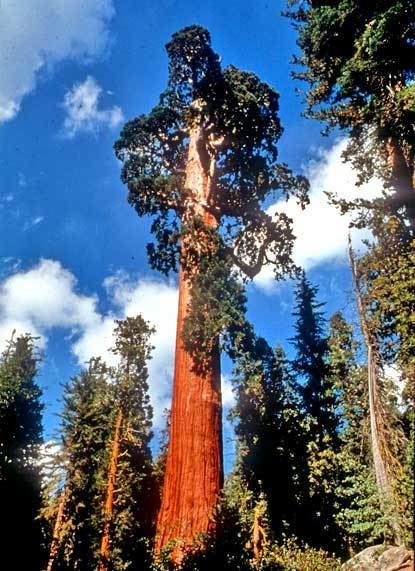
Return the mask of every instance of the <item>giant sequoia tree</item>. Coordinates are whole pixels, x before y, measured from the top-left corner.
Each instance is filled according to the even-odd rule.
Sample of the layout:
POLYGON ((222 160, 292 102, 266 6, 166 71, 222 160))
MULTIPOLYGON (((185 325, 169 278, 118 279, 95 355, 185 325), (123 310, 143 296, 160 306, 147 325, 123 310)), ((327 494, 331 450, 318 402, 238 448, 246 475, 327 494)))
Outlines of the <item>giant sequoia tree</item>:
POLYGON ((302 52, 296 61, 305 68, 294 75, 308 82, 310 86, 307 95, 308 111, 312 115, 327 122, 329 126, 339 126, 348 130, 351 136, 349 156, 359 168, 363 177, 371 176, 381 155, 387 159, 388 167, 385 178, 395 192, 391 205, 395 211, 405 206, 410 219, 414 222, 415 210, 414 170, 415 164, 415 133, 413 127, 415 116, 415 0, 384 0, 362 3, 357 0, 327 1, 307 0, 303 1, 293 0, 289 4, 299 4, 298 8, 291 13, 298 30, 298 44, 302 52))
POLYGON ((115 147, 117 157, 123 161, 122 179, 129 189, 129 201, 140 216, 153 216, 152 231, 156 241, 148 246, 150 265, 164 273, 180 268, 178 318, 170 438, 161 510, 159 514, 156 547, 157 552, 173 538, 188 546, 201 534, 214 531, 213 512, 222 483, 221 399, 220 386, 220 344, 240 314, 236 309, 243 297, 239 286, 232 277, 236 267, 248 278, 253 278, 265 264, 273 264, 277 279, 294 269, 290 258, 293 238, 289 219, 282 213, 271 217, 261 207, 270 193, 295 194, 302 203, 306 201, 307 183, 303 178, 293 176, 286 165, 278 163, 277 142, 282 132, 278 114, 278 94, 255 75, 230 66, 223 70, 218 56, 212 49, 209 32, 198 26, 192 26, 174 34, 167 48, 169 59, 168 85, 157 106, 147 115, 142 115, 126 124, 115 147))

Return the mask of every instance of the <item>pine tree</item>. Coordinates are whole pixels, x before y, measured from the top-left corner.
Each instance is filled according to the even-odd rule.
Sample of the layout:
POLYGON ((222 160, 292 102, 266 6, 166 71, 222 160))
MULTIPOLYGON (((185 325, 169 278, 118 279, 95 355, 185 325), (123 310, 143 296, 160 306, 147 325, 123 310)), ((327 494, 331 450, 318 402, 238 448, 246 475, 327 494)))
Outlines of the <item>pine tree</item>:
POLYGON ((334 550, 337 546, 338 536, 335 521, 336 501, 333 486, 336 451, 338 447, 337 422, 337 397, 335 388, 331 381, 327 364, 327 342, 324 317, 320 309, 324 304, 317 302, 317 287, 311 285, 303 272, 296 291, 295 329, 296 333, 291 342, 296 352, 295 358, 292 363, 302 397, 302 404, 307 445, 309 492, 307 503, 309 534, 304 538, 315 545, 334 550))
POLYGON ((41 471, 40 467, 42 436, 42 413, 41 392, 36 382, 39 359, 36 352, 34 336, 26 335, 17 337, 13 334, 0 359, 0 492, 2 511, 4 516, 2 534, 2 558, 17 569, 40 569, 43 554, 40 523, 38 518, 41 506, 41 471), (21 546, 20 550, 15 548, 17 538, 21 546))
POLYGON ((352 140, 347 155, 359 170, 363 180, 369 178, 380 168, 387 185, 395 191, 393 197, 386 202, 397 213, 403 206, 413 226, 415 214, 415 178, 414 174, 415 140, 413 125, 415 113, 415 87, 414 83, 415 65, 415 4, 413 0, 385 0, 363 4, 355 0, 346 0, 339 2, 308 0, 300 3, 295 0, 288 4, 301 4, 291 14, 298 32, 298 44, 302 53, 295 61, 304 68, 293 75, 308 82, 310 87, 306 95, 309 115, 324 121, 331 127, 337 126, 347 130, 352 140))
POLYGON ((148 374, 146 362, 150 357, 149 337, 154 331, 140 316, 116 322, 114 352, 120 361, 115 373, 114 392, 114 420, 107 473, 107 482, 105 494, 104 524, 101 540, 101 554, 100 570, 105 571, 109 569, 134 569, 142 566, 147 546, 145 541, 153 532, 155 509, 157 505, 157 492, 150 451, 151 427, 152 410, 149 401, 147 380, 148 374))
POLYGON ((170 438, 162 502, 158 519, 156 548, 158 552, 172 540, 179 540, 174 557, 179 560, 181 552, 201 535, 215 532, 216 526, 212 516, 222 484, 221 406, 220 383, 220 337, 239 315, 240 292, 232 275, 232 265, 236 264, 247 278, 253 278, 267 262, 272 264, 278 278, 294 269, 290 259, 293 238, 289 219, 282 213, 272 218, 263 211, 262 204, 269 193, 279 191, 285 195, 294 194, 304 205, 308 186, 304 178, 293 176, 286 165, 278 163, 277 143, 282 131, 278 116, 278 95, 271 87, 261 82, 254 74, 241 71, 233 66, 222 69, 218 55, 212 50, 209 32, 198 26, 192 26, 175 33, 167 47, 169 59, 169 78, 167 90, 161 95, 159 104, 147 115, 140 116, 126 124, 115 147, 117 157, 123 162, 122 179, 129 189, 128 199, 140 216, 153 215, 152 231, 157 241, 147 247, 151 266, 165 273, 180 267, 178 318, 170 438))
POLYGON ((53 530, 48 571, 70 569, 88 570, 97 569, 125 570, 149 566, 149 544, 154 533, 155 513, 158 502, 158 489, 150 452, 152 410, 149 401, 147 380, 148 374, 146 362, 150 357, 149 338, 153 331, 140 316, 116 322, 114 351, 119 361, 117 367, 109 367, 99 359, 92 359, 87 368, 65 385, 61 432, 62 446, 54 454, 54 467, 60 476, 60 481, 45 513, 52 522, 53 530))
POLYGON ((107 465, 108 455, 106 447, 111 435, 114 412, 113 400, 114 396, 109 369, 100 359, 91 359, 87 368, 65 385, 63 399, 64 405, 61 417, 61 445, 56 451, 54 458, 55 468, 64 474, 55 497, 50 499, 52 509, 48 510, 54 531, 49 562, 49 570, 73 570, 88 571, 97 567, 99 559, 99 543, 102 527, 102 510, 104 482, 103 474, 107 465))
MULTIPOLYGON (((235 431, 238 438, 238 456, 236 472, 254 495, 256 506, 261 504, 260 498, 262 493, 267 504, 267 510, 273 537, 278 539, 284 534, 298 535, 303 533, 301 507, 304 503, 303 499, 306 474, 304 435, 302 431, 299 397, 296 393, 283 350, 279 346, 273 351, 264 339, 253 336, 240 353, 235 371, 236 403, 232 415, 235 422, 235 431)), ((252 514, 256 507, 252 506, 252 514)))
POLYGON ((330 318, 328 342, 328 360, 329 374, 337 392, 340 415, 339 436, 340 441, 336 461, 337 468, 336 472, 335 491, 338 506, 335 518, 340 530, 341 541, 339 542, 341 550, 353 554, 370 545, 381 542, 385 533, 385 522, 381 512, 379 497, 377 492, 370 446, 370 431, 368 409, 367 366, 359 365, 356 358, 360 347, 353 337, 352 328, 339 311, 330 318))
POLYGON ((298 283, 295 295, 296 299, 296 308, 293 315, 296 319, 295 326, 295 336, 290 340, 295 350, 296 355, 292 363, 293 369, 302 381, 301 391, 304 410, 309 420, 311 432, 321 439, 326 435, 334 439, 336 434, 336 404, 335 393, 328 379, 328 369, 326 361, 327 355, 327 339, 325 333, 325 322, 323 314, 320 310, 325 304, 317 302, 318 288, 310 284, 304 272, 298 283))

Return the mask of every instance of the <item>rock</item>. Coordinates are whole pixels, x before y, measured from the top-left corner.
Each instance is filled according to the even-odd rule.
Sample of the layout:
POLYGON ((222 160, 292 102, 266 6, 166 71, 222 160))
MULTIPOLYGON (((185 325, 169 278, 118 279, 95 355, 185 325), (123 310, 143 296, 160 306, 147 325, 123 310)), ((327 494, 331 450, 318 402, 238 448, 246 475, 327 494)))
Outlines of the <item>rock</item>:
POLYGON ((414 554, 403 547, 380 545, 377 545, 367 548, 342 565, 342 571, 414 571, 414 554))

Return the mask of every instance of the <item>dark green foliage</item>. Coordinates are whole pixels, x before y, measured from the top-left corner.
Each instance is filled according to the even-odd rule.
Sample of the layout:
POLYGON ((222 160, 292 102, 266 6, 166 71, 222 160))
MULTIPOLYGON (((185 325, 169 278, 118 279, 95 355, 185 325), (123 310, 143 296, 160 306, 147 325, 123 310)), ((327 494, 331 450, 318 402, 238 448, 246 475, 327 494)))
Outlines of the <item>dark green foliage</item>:
POLYGON ((371 177, 380 167, 387 186, 391 186, 398 192, 394 198, 385 202, 385 206, 397 211, 404 205, 412 222, 415 212, 415 202, 413 184, 415 149, 415 133, 413 127, 415 116, 414 76, 415 72, 415 4, 413 0, 386 0, 364 3, 354 0, 315 2, 311 0, 301 1, 294 0, 288 3, 299 7, 290 13, 298 31, 298 44, 302 53, 295 61, 303 67, 302 71, 296 72, 294 76, 309 83, 309 90, 306 95, 309 115, 319 118, 331 126, 339 126, 348 130, 351 136, 351 143, 345 155, 354 162, 364 180, 371 177), (393 169, 385 168, 385 158, 393 156, 397 162, 393 169))
POLYGON ((296 308, 293 315, 296 319, 295 324, 295 336, 290 340, 296 352, 295 358, 292 363, 294 371, 302 381, 301 388, 303 408, 307 418, 311 433, 316 435, 320 440, 327 436, 335 439, 337 422, 336 415, 336 396, 335 391, 328 377, 328 367, 326 362, 327 354, 327 341, 325 333, 325 321, 320 308, 325 305, 316 301, 318 289, 309 282, 303 272, 296 290, 296 308))
POLYGON ((408 513, 412 511, 413 499, 414 473, 407 461, 414 446, 413 417, 414 404, 415 354, 414 340, 415 334, 413 315, 413 301, 415 293, 415 253, 414 243, 406 224, 396 216, 385 216, 380 213, 372 218, 372 224, 375 240, 368 243, 368 252, 357 261, 358 275, 368 323, 379 352, 382 365, 394 367, 401 386, 400 395, 387 376, 383 376, 381 386, 384 410, 388 426, 387 437, 388 447, 392 455, 392 477, 394 481, 395 503, 400 515, 400 524, 408 546, 413 543, 413 527, 408 520, 408 513), (400 407, 396 399, 401 400, 400 407))
POLYGON ((43 556, 40 523, 38 518, 41 505, 41 474, 40 469, 42 434, 42 415, 41 392, 35 381, 38 370, 38 358, 35 347, 35 339, 30 335, 12 337, 0 358, 0 499, 4 518, 2 534, 2 557, 4 561, 10 561, 14 568, 39 570, 43 556), (20 550, 14 547, 17 539, 21 545, 20 550))
POLYGON ((369 123, 375 121, 391 131, 407 125, 408 134, 413 142, 413 133, 408 126, 413 122, 410 85, 415 73, 415 38, 414 25, 415 5, 412 1, 388 0, 363 5, 355 0, 304 2, 294 15, 299 31, 298 45, 303 50, 298 62, 307 68, 296 75, 310 83, 308 101, 312 108, 325 104, 329 118, 342 124, 369 123), (393 91, 401 91, 405 86, 407 91, 399 94, 393 91))
MULTIPOLYGON (((57 569, 77 569, 87 571, 96 567, 100 536, 102 503, 103 471, 107 463, 107 454, 106 445, 110 437, 114 412, 113 395, 109 371, 105 364, 97 358, 89 362, 88 368, 70 381, 64 388, 64 408, 62 414, 62 439, 65 479, 62 483, 66 490, 65 521, 61 532, 60 547, 57 569)), ((62 460, 60 453, 56 461, 62 460)))
POLYGON ((301 425, 300 403, 294 388, 283 351, 278 346, 274 352, 264 339, 251 336, 240 348, 235 373, 236 405, 232 413, 235 423, 235 430, 238 437, 238 460, 236 469, 257 501, 263 492, 269 506, 267 510, 273 535, 280 538, 282 534, 303 532, 303 515, 298 507, 303 504, 307 486, 305 457, 306 451, 304 436, 301 425))
POLYGON ((150 447, 152 410, 149 402, 147 378, 148 374, 146 362, 150 357, 151 348, 149 340, 154 331, 140 316, 116 322, 114 351, 119 357, 120 363, 116 372, 114 388, 114 399, 117 411, 122 410, 124 417, 122 434, 120 440, 120 455, 117 469, 116 494, 111 534, 111 561, 114 570, 135 569, 143 566, 148 557, 147 548, 154 531, 154 522, 158 501, 158 491, 152 463, 150 447))
POLYGON ((385 521, 381 512, 372 463, 372 452, 370 446, 370 434, 367 386, 367 367, 358 364, 357 357, 359 346, 353 336, 352 328, 339 311, 331 317, 328 340, 328 363, 331 380, 337 391, 341 422, 339 426, 339 435, 340 443, 336 456, 336 479, 333 483, 337 506, 335 519, 339 529, 340 539, 339 543, 343 552, 350 550, 355 553, 371 544, 381 542, 385 532, 385 521))
POLYGON ((327 360, 328 347, 325 331, 325 321, 320 309, 323 304, 317 302, 317 288, 311 285, 303 272, 296 290, 296 307, 293 314, 296 319, 294 327, 296 334, 291 340, 296 352, 292 364, 302 398, 302 407, 304 415, 303 426, 305 434, 307 462, 308 486, 305 510, 305 516, 308 520, 308 534, 301 536, 312 545, 331 550, 338 548, 340 539, 335 521, 336 501, 333 483, 336 478, 336 466, 335 459, 339 444, 337 430, 338 418, 336 389, 330 376, 327 360))
POLYGON ((91 571, 98 565, 100 545, 104 524, 104 506, 107 490, 109 464, 117 415, 122 411, 123 419, 114 495, 115 499, 110 531, 110 552, 111 570, 133 569, 148 565, 150 539, 154 532, 154 522, 158 501, 158 487, 152 464, 150 447, 152 410, 149 403, 146 362, 150 357, 149 338, 154 331, 140 316, 116 322, 114 352, 118 356, 119 364, 114 368, 107 367, 99 358, 91 360, 87 369, 74 378, 65 387, 62 421, 62 450, 57 452, 54 460, 65 473, 61 486, 67 495, 64 522, 61 532, 59 553, 56 569, 91 571))
MULTIPOLYGON (((149 113, 126 123, 115 146, 116 155, 123 162, 122 179, 129 189, 128 199, 140 216, 149 215, 153 217, 152 231, 156 241, 147 247, 151 266, 165 273, 177 269, 179 262, 188 273, 198 268, 210 274, 209 278, 201 278, 197 286, 209 300, 204 301, 208 310, 214 312, 218 304, 227 311, 216 297, 219 286, 225 279, 223 270, 229 271, 234 262, 248 279, 254 277, 265 264, 271 264, 278 278, 294 271, 291 255, 293 239, 290 220, 282 213, 272 218, 261 209, 265 199, 271 194, 295 195, 303 206, 307 200, 308 182, 302 177, 293 175, 285 164, 278 163, 277 143, 282 131, 278 115, 278 94, 254 75, 231 66, 222 69, 217 55, 211 48, 209 32, 199 26, 192 26, 175 33, 167 47, 169 59, 169 77, 167 90, 161 95, 159 104, 149 113), (218 224, 218 228, 208 228, 194 204, 195 199, 184 186, 190 132, 196 125, 200 127, 198 149, 205 171, 212 179, 212 193, 207 204, 197 204, 205 213, 212 215, 218 224)), ((212 330, 228 326, 231 316, 228 310, 225 324, 215 325, 208 318, 206 331, 193 331, 194 320, 189 320, 190 338, 208 339, 212 330)), ((201 306, 193 311, 201 312, 201 306)))

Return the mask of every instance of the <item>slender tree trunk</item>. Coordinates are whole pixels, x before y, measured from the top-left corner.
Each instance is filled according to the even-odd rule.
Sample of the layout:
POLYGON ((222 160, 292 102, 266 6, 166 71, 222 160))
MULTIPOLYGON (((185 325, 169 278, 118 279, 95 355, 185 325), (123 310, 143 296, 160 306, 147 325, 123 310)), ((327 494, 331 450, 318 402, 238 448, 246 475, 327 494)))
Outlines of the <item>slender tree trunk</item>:
MULTIPOLYGON (((179 298, 171 420, 165 477, 160 511, 158 517, 155 550, 156 554, 170 542, 175 541, 172 559, 179 563, 185 551, 202 535, 215 532, 214 511, 223 482, 220 368, 219 344, 214 341, 212 351, 203 369, 203 373, 199 373, 192 356, 183 346, 183 326, 191 300, 191 278, 181 270, 179 281, 179 298)), ((212 167, 201 155, 206 149, 201 143, 203 134, 201 126, 192 129, 190 136, 185 186, 190 196, 186 216, 202 215, 206 224, 215 227, 218 221, 205 209, 212 197, 212 167)))
POLYGON ((47 571, 52 571, 55 563, 56 558, 58 554, 59 549, 62 526, 64 518, 64 514, 66 503, 67 495, 67 491, 66 486, 61 493, 59 500, 58 509, 55 522, 50 549, 49 557, 47 567, 47 571))
POLYGON ((386 458, 388 445, 385 439, 386 425, 382 404, 379 394, 378 381, 379 360, 375 342, 369 328, 366 318, 365 309, 360 288, 354 256, 349 235, 349 255, 360 322, 367 350, 368 384, 369 413, 370 425, 371 445, 376 483, 382 509, 390 518, 392 532, 396 543, 400 544, 400 533, 391 479, 386 458))
POLYGON ((104 509, 104 524, 101 542, 99 571, 109 571, 110 553, 110 534, 113 515, 114 493, 115 484, 116 482, 120 443, 120 438, 123 421, 123 413, 121 409, 117 416, 110 460, 107 485, 105 508, 104 509))

